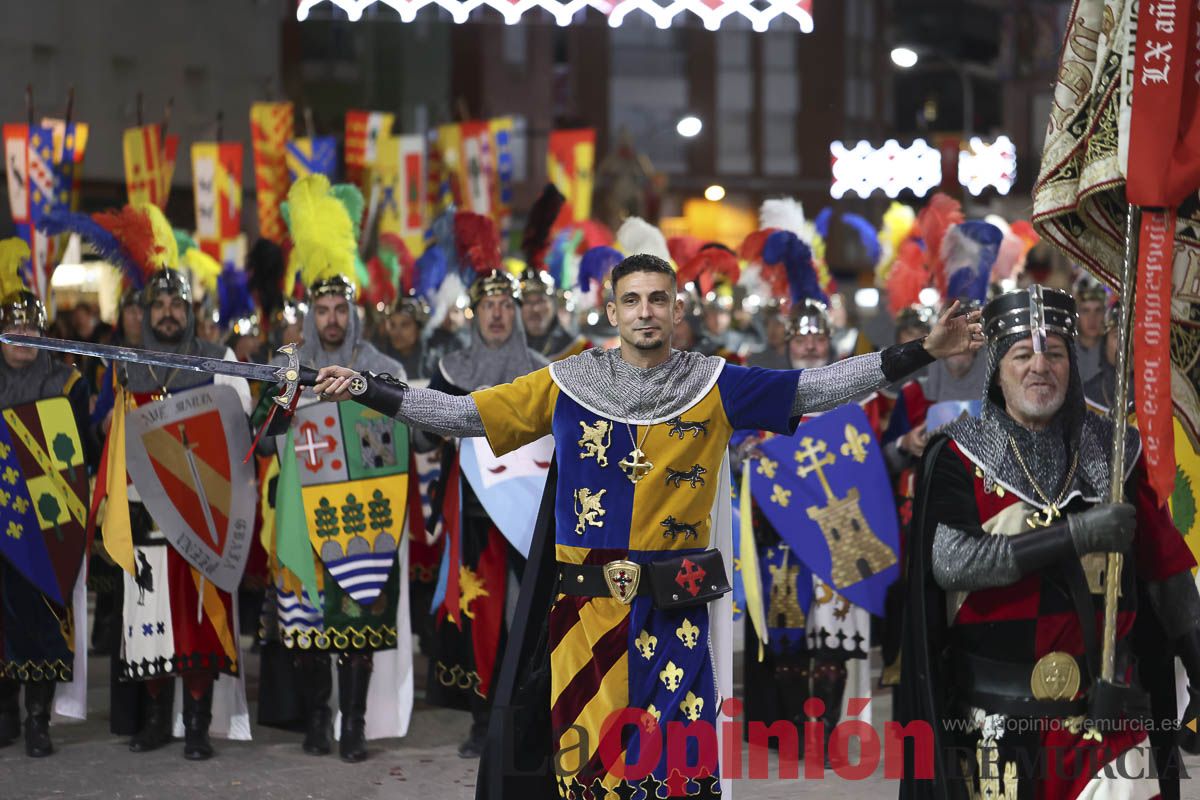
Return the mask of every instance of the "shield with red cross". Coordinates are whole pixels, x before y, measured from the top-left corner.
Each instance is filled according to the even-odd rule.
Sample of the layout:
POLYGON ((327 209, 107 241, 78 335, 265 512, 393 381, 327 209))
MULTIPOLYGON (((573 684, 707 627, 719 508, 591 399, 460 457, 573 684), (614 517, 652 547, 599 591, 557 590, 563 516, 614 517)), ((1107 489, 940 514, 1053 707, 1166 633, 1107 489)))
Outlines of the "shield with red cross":
POLYGON ((242 459, 251 446, 246 415, 234 388, 207 384, 131 410, 126 417, 126 445, 127 471, 139 496, 157 526, 184 559, 222 590, 232 592, 238 587, 249 554, 257 497, 253 466, 242 459))

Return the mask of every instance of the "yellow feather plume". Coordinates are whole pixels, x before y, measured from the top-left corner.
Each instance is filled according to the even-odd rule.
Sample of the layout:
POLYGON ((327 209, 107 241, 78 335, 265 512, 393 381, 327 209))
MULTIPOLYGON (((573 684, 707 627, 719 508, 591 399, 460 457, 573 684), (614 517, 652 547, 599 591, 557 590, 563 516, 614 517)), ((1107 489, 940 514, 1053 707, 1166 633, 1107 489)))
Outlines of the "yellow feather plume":
MULTIPOLYGON (((324 175, 314 174, 303 177, 292 185, 287 198, 287 217, 293 243, 292 260, 298 267, 300 276, 305 286, 340 275, 357 284, 355 262, 357 247, 354 224, 344 204, 331 191, 329 180, 324 175)), ((286 289, 290 290, 295 273, 296 266, 289 265, 286 289)))
POLYGON ((912 208, 899 202, 892 202, 882 218, 881 226, 877 237, 881 247, 881 253, 879 261, 876 265, 875 281, 877 286, 884 287, 890 275, 895 258, 900 246, 911 232, 916 220, 916 213, 912 208))
POLYGON ((173 228, 161 210, 154 204, 147 202, 132 204, 135 210, 146 215, 150 223, 156 248, 152 257, 152 263, 155 268, 176 268, 179 263, 179 254, 173 228))
POLYGON ((30 257, 30 249, 25 241, 16 237, 0 240, 0 300, 16 295, 27 288, 21 274, 21 267, 30 257))
POLYGON ((194 281, 204 286, 206 295, 218 292, 218 280, 222 271, 222 266, 218 261, 198 247, 191 247, 184 252, 180 261, 181 265, 191 271, 194 281))

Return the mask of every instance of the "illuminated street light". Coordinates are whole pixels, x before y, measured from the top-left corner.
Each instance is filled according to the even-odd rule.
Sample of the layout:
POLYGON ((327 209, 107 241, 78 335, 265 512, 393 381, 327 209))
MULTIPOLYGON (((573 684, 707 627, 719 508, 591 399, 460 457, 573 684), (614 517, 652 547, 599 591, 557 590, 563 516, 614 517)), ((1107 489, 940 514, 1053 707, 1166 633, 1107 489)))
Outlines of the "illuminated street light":
POLYGON ((911 68, 916 65, 919 59, 917 52, 911 48, 900 46, 891 50, 890 56, 893 63, 898 67, 905 69, 911 68))
POLYGON ((705 199, 712 202, 718 202, 724 199, 726 192, 723 186, 715 184, 707 187, 704 192, 705 199))
POLYGON ((687 138, 692 138, 698 135, 701 131, 703 127, 702 121, 696 116, 689 115, 684 117, 678 121, 676 128, 677 133, 681 136, 687 138))

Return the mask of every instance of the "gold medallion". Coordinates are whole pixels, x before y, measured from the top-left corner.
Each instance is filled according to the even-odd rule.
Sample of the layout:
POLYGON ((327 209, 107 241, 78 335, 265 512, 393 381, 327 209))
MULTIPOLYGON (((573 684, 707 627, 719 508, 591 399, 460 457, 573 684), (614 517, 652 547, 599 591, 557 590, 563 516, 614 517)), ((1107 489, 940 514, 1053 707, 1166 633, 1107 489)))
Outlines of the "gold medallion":
MULTIPOLYGON (((635 596, 640 580, 640 567, 637 563, 625 560, 617 560, 605 564, 603 572, 605 581, 612 597, 625 605, 629 605, 635 596)), ((650 645, 651 653, 654 645, 650 645)))
POLYGON ((1054 651, 1044 656, 1035 663, 1031 675, 1031 688, 1033 696, 1039 700, 1048 701, 1071 700, 1079 690, 1081 677, 1078 665, 1074 657, 1061 651, 1054 651))

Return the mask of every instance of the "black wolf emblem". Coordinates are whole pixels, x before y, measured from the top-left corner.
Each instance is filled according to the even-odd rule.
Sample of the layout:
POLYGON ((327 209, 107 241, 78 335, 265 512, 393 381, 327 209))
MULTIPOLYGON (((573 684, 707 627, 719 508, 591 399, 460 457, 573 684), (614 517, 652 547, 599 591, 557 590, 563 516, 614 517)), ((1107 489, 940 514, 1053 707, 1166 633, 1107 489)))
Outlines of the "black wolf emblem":
POLYGON ((705 485, 705 481, 702 475, 706 474, 707 470, 698 464, 694 464, 689 470, 683 471, 676 470, 669 467, 667 469, 666 484, 673 484, 675 488, 680 488, 682 481, 689 481, 691 488, 705 485))
POLYGON ((674 540, 678 535, 682 534, 685 540, 689 538, 698 538, 698 533, 696 527, 697 524, 689 524, 685 522, 677 522, 673 516, 669 516, 659 524, 666 529, 663 535, 665 539, 668 537, 674 540))
POLYGON ((691 431, 693 439, 701 435, 707 435, 707 427, 710 421, 707 419, 699 421, 686 421, 679 417, 675 417, 667 422, 671 427, 668 433, 669 437, 678 435, 681 440, 685 438, 684 434, 691 431))

